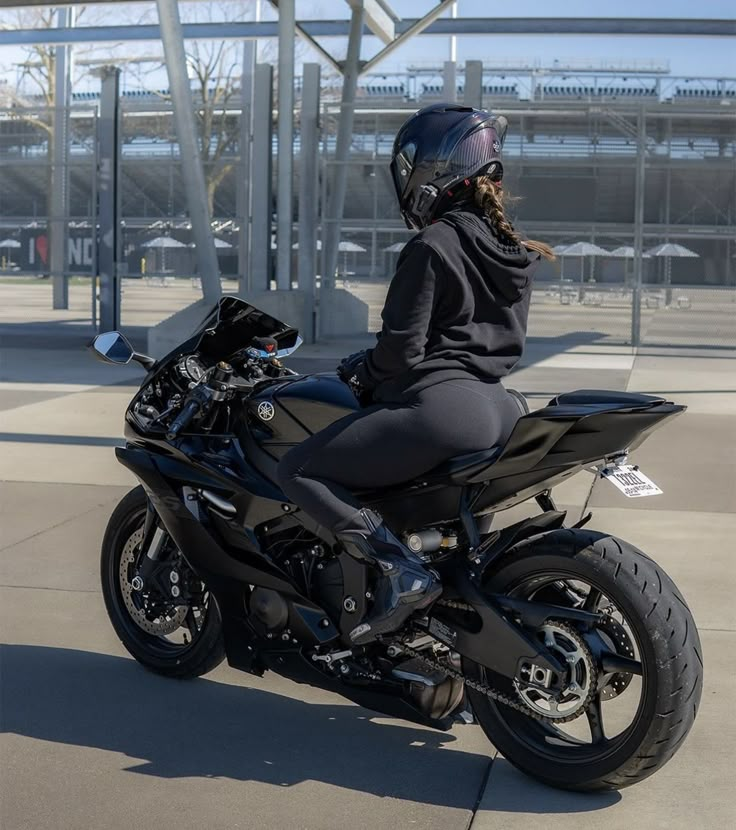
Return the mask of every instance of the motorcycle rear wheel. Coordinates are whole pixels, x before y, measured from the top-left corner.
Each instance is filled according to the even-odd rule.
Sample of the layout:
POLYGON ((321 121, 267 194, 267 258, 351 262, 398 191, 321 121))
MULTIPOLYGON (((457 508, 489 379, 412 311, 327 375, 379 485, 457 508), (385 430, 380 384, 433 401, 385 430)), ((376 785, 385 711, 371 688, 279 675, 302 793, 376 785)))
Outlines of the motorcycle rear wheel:
MULTIPOLYGON (((518 545, 488 577, 484 587, 490 592, 526 598, 540 597, 552 602, 599 611, 606 609, 616 624, 608 623, 607 644, 624 643, 620 656, 635 656, 641 664, 641 675, 604 673, 598 665, 588 704, 580 711, 575 734, 569 735, 567 723, 534 720, 468 687, 467 691, 472 708, 487 737, 509 762, 532 777, 557 788, 584 791, 618 790, 643 780, 663 767, 682 745, 693 724, 702 693, 703 669, 701 643, 691 612, 675 585, 660 566, 632 545, 607 535, 580 530, 557 530, 518 545), (607 734, 605 713, 611 701, 635 694, 635 685, 641 694, 631 723, 614 736, 607 734), (579 597, 570 587, 578 585, 579 597)), ((467 677, 501 690, 523 703, 520 688, 466 659, 462 668, 467 677)))
MULTIPOLYGON (((141 623, 147 623, 141 614, 138 619, 133 617, 124 596, 125 562, 121 568, 121 559, 128 555, 140 540, 147 507, 147 499, 144 489, 139 486, 129 492, 116 507, 108 523, 101 550, 101 581, 103 595, 109 618, 124 647, 137 661, 151 671, 169 677, 181 679, 195 678, 212 670, 224 660, 225 654, 221 618, 214 598, 210 594, 204 613, 189 630, 190 640, 179 644, 156 632, 156 624, 149 625, 150 630, 144 630, 141 623)), ((179 628, 180 618, 173 613, 170 628, 179 628)))

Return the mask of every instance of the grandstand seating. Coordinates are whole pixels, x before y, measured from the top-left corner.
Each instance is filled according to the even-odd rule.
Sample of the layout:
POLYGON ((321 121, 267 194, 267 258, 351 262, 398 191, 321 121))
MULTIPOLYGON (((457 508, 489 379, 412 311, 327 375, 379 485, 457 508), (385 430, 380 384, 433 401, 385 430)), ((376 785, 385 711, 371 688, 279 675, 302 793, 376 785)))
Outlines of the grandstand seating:
POLYGON ((572 97, 580 99, 593 97, 598 98, 643 97, 651 98, 657 96, 657 89, 653 87, 605 87, 583 86, 545 85, 542 89, 544 97, 572 97))
POLYGON ((394 97, 398 96, 405 97, 405 88, 404 84, 369 84, 358 88, 368 96, 381 97, 394 97))
POLYGON ((725 97, 732 98, 736 97, 736 88, 726 88, 722 90, 705 87, 676 87, 675 94, 676 97, 696 98, 723 98, 725 97))

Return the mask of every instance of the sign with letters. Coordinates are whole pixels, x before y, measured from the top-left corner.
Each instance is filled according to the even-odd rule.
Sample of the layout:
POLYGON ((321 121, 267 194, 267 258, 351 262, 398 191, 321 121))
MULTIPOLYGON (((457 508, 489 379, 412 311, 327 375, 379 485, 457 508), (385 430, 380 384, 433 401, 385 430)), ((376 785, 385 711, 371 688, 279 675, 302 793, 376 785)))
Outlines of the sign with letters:
POLYGON ((630 465, 621 465, 601 470, 601 476, 619 489, 627 498, 636 498, 662 494, 662 490, 641 471, 638 466, 630 465))
MULTIPOLYGON (((42 228, 26 228, 21 233, 21 247, 18 253, 18 263, 22 270, 35 271, 43 273, 49 269, 49 241, 46 229, 42 228)), ((67 233, 67 257, 66 268, 69 273, 84 275, 92 273, 94 264, 94 242, 89 229, 82 229, 70 228, 67 233)))

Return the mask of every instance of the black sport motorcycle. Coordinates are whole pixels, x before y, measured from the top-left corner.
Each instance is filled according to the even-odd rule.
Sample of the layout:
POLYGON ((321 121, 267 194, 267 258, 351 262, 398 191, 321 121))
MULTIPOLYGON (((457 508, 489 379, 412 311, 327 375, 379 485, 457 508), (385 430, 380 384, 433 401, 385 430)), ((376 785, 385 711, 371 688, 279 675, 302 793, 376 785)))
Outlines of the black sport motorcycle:
POLYGON ((569 528, 550 496, 552 486, 591 467, 632 497, 661 492, 636 467, 625 464, 627 452, 686 408, 657 397, 620 392, 580 391, 560 395, 532 413, 519 395, 520 417, 506 445, 456 457, 403 486, 358 494, 442 578, 443 594, 430 608, 416 612, 401 631, 359 648, 347 636, 370 609, 377 573, 341 550, 335 539, 286 499, 275 482, 278 460, 294 445, 360 406, 351 388, 334 373, 299 376, 280 362, 299 345, 298 332, 240 299, 225 297, 193 337, 159 361, 137 353, 119 332, 99 334, 91 344, 98 357, 115 364, 138 360, 149 371, 125 415, 126 446, 115 449, 118 460, 142 482, 114 509, 102 544, 101 581, 109 617, 125 648, 145 667, 169 677, 192 678, 210 671, 226 657, 231 666, 260 676, 269 669, 292 680, 332 691, 369 709, 447 731, 458 722, 478 722, 494 746, 519 769, 555 787, 582 790, 618 789, 644 779, 665 764, 683 742, 694 721, 702 691, 701 647, 693 618, 680 592, 659 565, 624 540, 582 528, 589 516, 569 528), (492 527, 493 513, 534 498, 541 512, 502 529, 492 527))

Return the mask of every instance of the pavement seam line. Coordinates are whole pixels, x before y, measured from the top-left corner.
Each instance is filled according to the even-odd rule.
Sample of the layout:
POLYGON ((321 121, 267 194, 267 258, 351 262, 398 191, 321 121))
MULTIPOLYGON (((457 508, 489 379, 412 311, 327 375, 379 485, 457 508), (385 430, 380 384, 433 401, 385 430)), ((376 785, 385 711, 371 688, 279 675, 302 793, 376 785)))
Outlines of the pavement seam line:
MULTIPOLYGON (((33 533, 28 536, 9 545, 0 547, 0 552, 8 551, 15 547, 28 541, 42 534, 58 528, 70 522, 83 517, 90 513, 100 509, 104 505, 96 505, 96 506, 61 521, 53 525, 33 533)), ((4 483, 29 483, 27 482, 1 482, 4 483)))
POLYGON ((488 761, 485 772, 482 779, 478 794, 474 805, 472 809, 470 819, 465 830, 472 830, 478 810, 480 806, 488 786, 493 766, 498 753, 494 752, 492 756, 488 761))
POLYGON ((101 594, 101 589, 76 589, 47 586, 14 585, 13 585, 0 584, 0 589, 10 589, 33 590, 54 591, 70 593, 90 593, 101 594))

